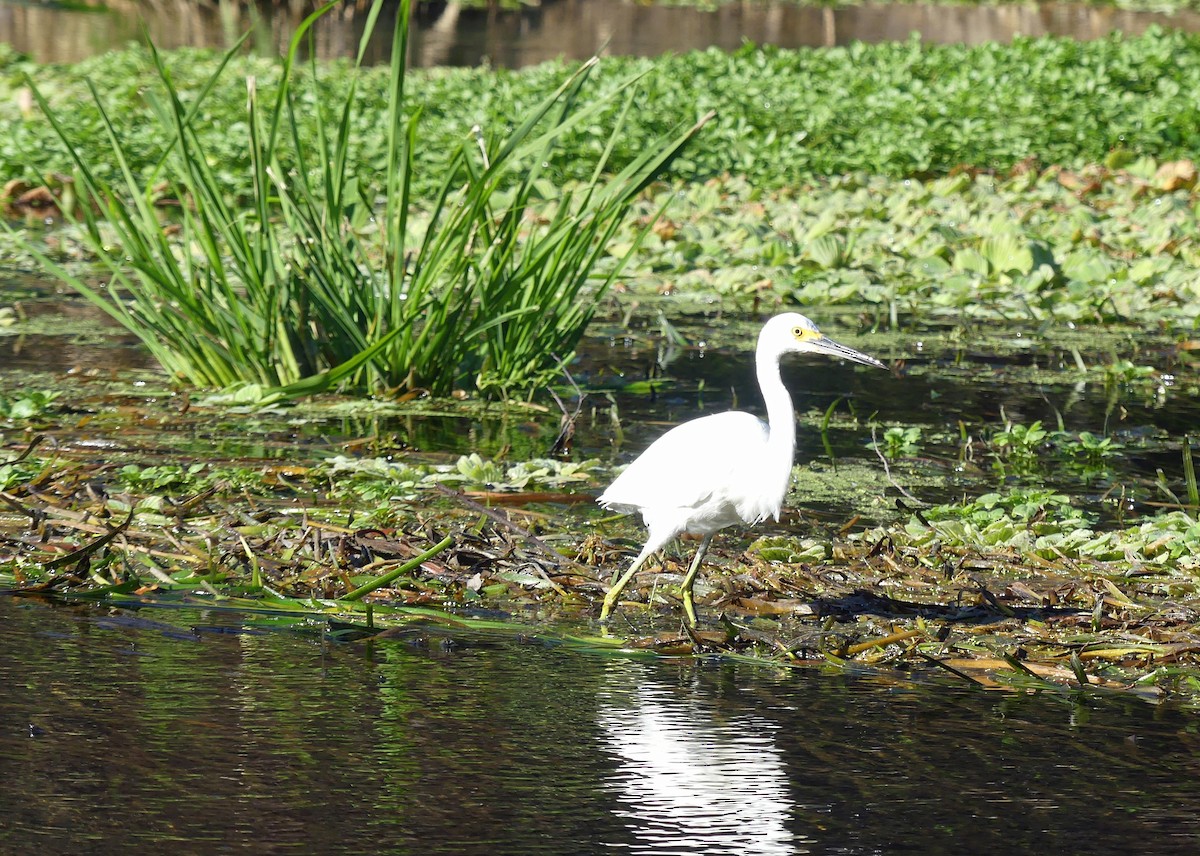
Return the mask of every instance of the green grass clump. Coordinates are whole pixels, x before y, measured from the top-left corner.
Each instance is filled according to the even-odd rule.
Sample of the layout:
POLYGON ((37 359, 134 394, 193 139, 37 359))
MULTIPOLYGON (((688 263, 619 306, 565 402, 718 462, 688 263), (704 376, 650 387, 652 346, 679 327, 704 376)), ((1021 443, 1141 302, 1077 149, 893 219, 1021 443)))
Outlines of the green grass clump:
MULTIPOLYGON (((151 50, 158 86, 149 97, 159 160, 142 166, 142 140, 114 116, 97 86, 87 83, 107 148, 80 136, 70 117, 35 88, 37 102, 75 165, 85 246, 98 257, 110 280, 102 288, 30 245, 43 264, 138 336, 170 374, 198 386, 254 385, 287 395, 317 392, 339 383, 361 390, 419 388, 443 395, 463 386, 503 395, 543 383, 570 357, 599 299, 645 233, 645 223, 621 258, 609 258, 607 248, 639 193, 691 139, 699 124, 650 145, 620 168, 609 161, 634 99, 638 75, 624 78, 602 96, 584 100, 582 90, 597 63, 583 64, 510 128, 456 134, 421 218, 413 218, 413 185, 418 174, 417 154, 426 144, 420 114, 405 97, 409 3, 403 3, 396 28, 384 107, 375 111, 357 98, 358 67, 345 74, 350 89, 330 99, 293 89, 293 67, 309 27, 331 6, 312 14, 297 32, 270 96, 261 93, 255 76, 244 79, 243 117, 216 125, 248 154, 246 199, 230 198, 208 104, 236 50, 225 56, 199 90, 185 95, 163 57, 151 50), (588 161, 588 177, 567 187, 548 181, 543 172, 565 133, 592 122, 613 101, 619 113, 595 136, 605 147, 588 161), (378 127, 385 144, 379 169, 363 169, 360 134, 364 122, 378 127), (165 197, 178 206, 179 219, 168 223, 154 203, 165 197)), ((375 3, 360 45, 359 64, 381 6, 375 3)))

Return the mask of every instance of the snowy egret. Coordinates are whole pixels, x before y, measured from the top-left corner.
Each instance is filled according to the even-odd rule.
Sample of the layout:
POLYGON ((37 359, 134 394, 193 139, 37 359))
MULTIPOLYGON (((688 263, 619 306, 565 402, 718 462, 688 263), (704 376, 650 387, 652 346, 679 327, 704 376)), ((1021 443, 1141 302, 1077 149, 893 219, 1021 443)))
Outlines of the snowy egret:
POLYGON ((755 524, 771 516, 777 521, 790 480, 794 456, 795 420, 791 398, 780 376, 780 358, 791 353, 821 353, 884 369, 884 363, 825 337, 811 320, 794 312, 772 317, 761 329, 756 348, 756 373, 767 411, 767 422, 745 412, 731 411, 694 419, 673 428, 650 445, 596 500, 603 506, 623 513, 640 511, 649 533, 644 546, 629 568, 606 593, 600 620, 606 621, 625 586, 653 553, 684 532, 702 536, 701 544, 681 584, 683 606, 689 626, 697 624, 692 589, 699 568, 715 532, 738 523, 755 524))

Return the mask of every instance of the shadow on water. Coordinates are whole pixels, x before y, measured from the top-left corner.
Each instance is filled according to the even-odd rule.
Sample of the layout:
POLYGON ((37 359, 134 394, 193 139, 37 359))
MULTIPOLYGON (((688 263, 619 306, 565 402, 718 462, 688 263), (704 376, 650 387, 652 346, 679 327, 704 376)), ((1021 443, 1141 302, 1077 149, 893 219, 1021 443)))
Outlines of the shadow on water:
POLYGON ((1124 698, 991 693, 931 682, 813 669, 782 670, 727 662, 643 660, 588 655, 514 643, 420 647, 391 640, 332 644, 313 627, 286 630, 261 617, 203 610, 133 613, 101 607, 61 607, 0 597, 6 643, 0 656, 0 810, 5 818, 0 846, 10 853, 290 852, 457 853, 931 853, 1194 853, 1199 840, 1200 722, 1186 712, 1124 698))
MULTIPOLYGON (((1200 31, 1200 13, 1184 10, 1171 15, 1073 3, 978 5, 971 3, 944 5, 916 3, 831 7, 780 2, 727 3, 714 10, 616 0, 547 0, 515 9, 469 8, 454 2, 424 3, 417 10, 411 57, 417 66, 474 66, 485 62, 498 67, 520 67, 558 58, 583 59, 601 50, 610 55, 648 56, 712 47, 735 49, 746 41, 792 48, 908 39, 915 32, 928 43, 975 43, 1045 35, 1098 38, 1117 30, 1136 35, 1155 25, 1200 31)), ((140 39, 144 28, 159 47, 230 47, 245 30, 255 28, 258 52, 281 53, 301 21, 319 4, 304 2, 284 5, 272 3, 111 0, 102 7, 19 3, 6 0, 0 3, 0 40, 42 62, 73 62, 140 39)), ((324 59, 354 56, 365 16, 349 3, 341 13, 324 17, 314 28, 317 54, 324 59)), ((367 59, 383 63, 390 47, 390 21, 384 20, 367 59)))

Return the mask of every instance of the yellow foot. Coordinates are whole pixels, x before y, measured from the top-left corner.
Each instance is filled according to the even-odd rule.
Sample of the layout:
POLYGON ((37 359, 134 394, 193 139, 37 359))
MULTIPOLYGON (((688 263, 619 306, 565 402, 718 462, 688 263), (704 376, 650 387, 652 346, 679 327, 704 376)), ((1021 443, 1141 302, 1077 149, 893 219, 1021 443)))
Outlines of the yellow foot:
POLYGON ((683 592, 683 608, 687 625, 691 628, 695 628, 697 624, 697 614, 695 609, 691 590, 686 588, 683 592))

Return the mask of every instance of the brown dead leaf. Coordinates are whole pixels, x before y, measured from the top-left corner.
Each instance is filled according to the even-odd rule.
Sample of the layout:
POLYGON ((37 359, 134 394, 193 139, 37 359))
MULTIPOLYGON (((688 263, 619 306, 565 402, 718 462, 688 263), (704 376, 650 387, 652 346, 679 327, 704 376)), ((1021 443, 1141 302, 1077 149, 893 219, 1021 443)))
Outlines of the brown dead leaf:
POLYGON ((786 600, 767 600, 756 598, 742 597, 734 600, 733 605, 738 609, 748 614, 758 616, 781 615, 813 615, 814 611, 812 604, 807 601, 790 599, 786 600))
POLYGON ((1163 163, 1155 173, 1155 184, 1161 189, 1168 192, 1183 188, 1190 189, 1196 185, 1197 177, 1197 167, 1191 160, 1183 159, 1163 163))

